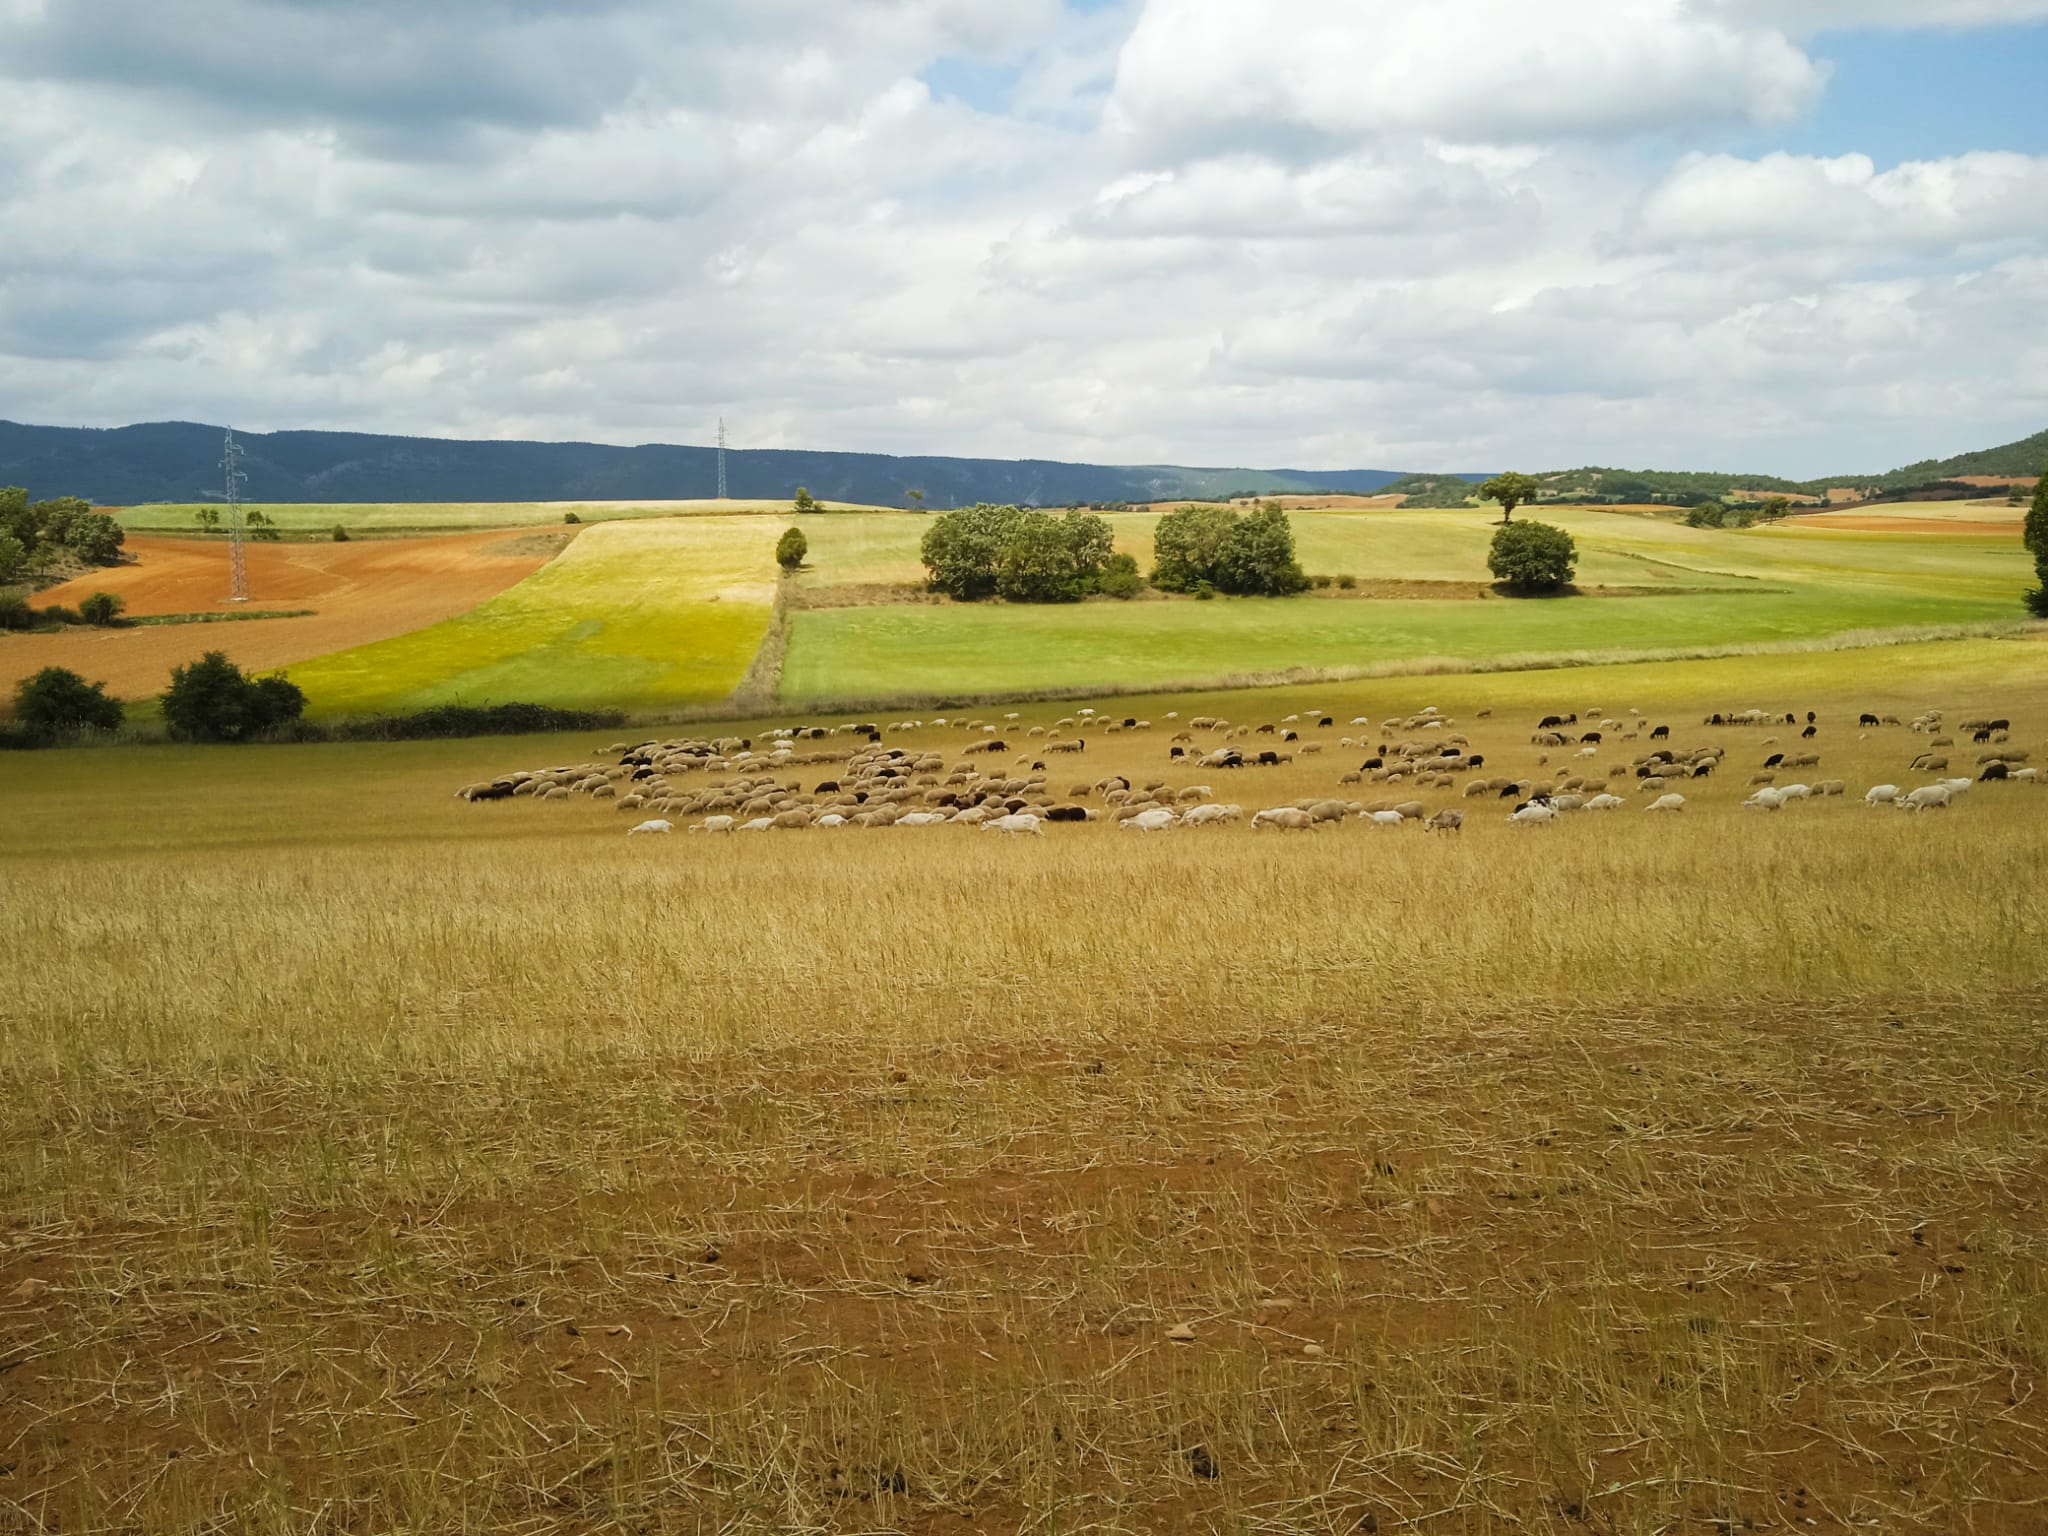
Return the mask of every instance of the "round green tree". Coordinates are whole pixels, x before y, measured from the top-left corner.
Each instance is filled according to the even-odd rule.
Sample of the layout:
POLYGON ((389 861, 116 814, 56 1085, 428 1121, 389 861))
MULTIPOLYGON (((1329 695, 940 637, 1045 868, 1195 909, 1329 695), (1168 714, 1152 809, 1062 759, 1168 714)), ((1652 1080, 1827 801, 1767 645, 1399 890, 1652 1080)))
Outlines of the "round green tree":
POLYGON ((1517 595, 1557 592, 1570 584, 1575 573, 1576 555, 1575 543, 1563 529, 1543 523, 1526 522, 1519 524, 1504 524, 1495 531, 1488 557, 1489 568, 1496 579, 1517 595))
POLYGON ((801 567, 807 555, 808 549, 807 536, 799 529, 792 527, 785 530, 778 542, 775 554, 777 562, 784 570, 793 571, 801 567))
POLYGON ((82 676, 65 668, 47 667, 24 679, 16 688, 14 698, 16 715, 25 726, 40 734, 52 736, 68 735, 82 730, 116 730, 123 722, 123 705, 105 694, 105 683, 88 683, 82 676))
POLYGON ((78 603, 79 614, 87 624, 99 627, 111 627, 125 608, 125 599, 118 594, 96 591, 78 603))

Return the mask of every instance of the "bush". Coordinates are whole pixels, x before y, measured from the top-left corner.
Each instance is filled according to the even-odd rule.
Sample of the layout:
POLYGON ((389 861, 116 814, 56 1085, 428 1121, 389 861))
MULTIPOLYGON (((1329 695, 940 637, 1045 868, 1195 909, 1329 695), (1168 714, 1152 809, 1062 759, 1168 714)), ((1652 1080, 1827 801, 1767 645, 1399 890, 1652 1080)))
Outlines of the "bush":
POLYGON ((26 568, 27 552, 22 542, 12 534, 0 533, 0 585, 12 581, 26 568))
POLYGON ((304 693, 281 676, 249 678, 220 651, 211 651, 195 662, 174 669, 170 688, 161 696, 164 717, 171 736, 176 740, 234 742, 250 740, 298 719, 304 711, 304 693))
POLYGON ((814 513, 820 510, 819 505, 805 488, 800 486, 797 491, 793 500, 793 511, 800 514, 814 513))
POLYGON ((613 729, 625 723, 624 712, 568 710, 536 704, 515 702, 489 706, 441 705, 406 715, 375 718, 319 727, 319 734, 333 740, 412 740, 613 729))
POLYGON ((280 529, 274 520, 258 508, 251 508, 246 512, 245 523, 248 535, 251 539, 259 541, 278 541, 281 537, 280 529))
POLYGON ((1134 556, 1124 552, 1110 554, 1096 580, 1096 590, 1102 594, 1120 600, 1130 600, 1143 590, 1146 584, 1134 556))
POLYGON ((112 627, 125 608, 125 599, 116 594, 97 590, 79 603, 78 612, 85 623, 97 627, 112 627))
POLYGON ((1556 592, 1569 584, 1575 573, 1576 551, 1574 542, 1564 530, 1544 523, 1526 521, 1498 526, 1488 556, 1489 569, 1512 593, 1525 594, 1556 592))
POLYGON ((1311 578, 1313 587, 1320 591, 1332 587, 1332 578, 1327 575, 1318 575, 1311 578))
POLYGON ((802 566, 808 551, 807 536, 799 529, 790 527, 782 534, 776 547, 775 556, 777 562, 784 570, 793 571, 802 566))
POLYGON ((1347 574, 1336 577, 1336 585, 1343 590, 1354 590, 1357 584, 1355 576, 1347 574))
POLYGON ((1208 580, 1198 580, 1194 586, 1192 595, 1198 601, 1206 601, 1213 600, 1216 595, 1216 588, 1208 580))
POLYGON ((345 526, 337 523, 332 529, 330 537, 333 542, 349 542, 351 537, 345 526))
POLYGON ((86 622, 82 615, 78 610, 59 604, 51 604, 32 612, 32 619, 41 624, 81 625, 86 622))
POLYGON ((124 712, 121 702, 106 695, 103 683, 87 683, 79 674, 60 667, 46 667, 21 682, 14 693, 15 711, 22 724, 33 734, 45 738, 68 736, 86 730, 113 731, 122 725, 124 712))
POLYGON ((25 596, 15 592, 0 592, 0 631, 13 630, 25 630, 34 623, 34 609, 25 596))
POLYGON ((569 525, 575 525, 580 524, 582 520, 576 512, 572 511, 564 512, 563 519, 564 524, 569 525))

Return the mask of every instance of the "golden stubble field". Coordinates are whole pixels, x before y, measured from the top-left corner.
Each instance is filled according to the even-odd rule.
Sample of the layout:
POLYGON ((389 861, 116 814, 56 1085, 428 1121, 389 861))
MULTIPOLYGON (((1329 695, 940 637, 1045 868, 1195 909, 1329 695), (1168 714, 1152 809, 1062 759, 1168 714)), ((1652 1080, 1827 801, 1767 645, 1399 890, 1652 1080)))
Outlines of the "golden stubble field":
MULTIPOLYGON (((30 1530, 2033 1531, 2048 1463, 2044 917, 2048 790, 1982 785, 1947 815, 1906 816, 1836 799, 1770 817, 1736 810, 1739 776, 1707 786, 1682 817, 1628 811, 1529 830, 1484 801, 1462 840, 1352 826, 1318 835, 1065 828, 1017 843, 962 829, 631 839, 603 804, 456 803, 456 783, 588 754, 586 739, 408 746, 79 752, 8 761, 0 907, 0 1523, 30 1530)), ((2044 690, 2028 681, 1951 699, 1892 696, 1877 671, 1861 697, 1821 698, 1825 774, 1902 782, 1913 734, 1837 728, 1843 708, 1997 708, 2039 735, 2044 690)), ((1250 809, 1334 785, 1336 749, 1215 786, 1250 809)), ((1462 725, 1503 772, 1538 767, 1521 705, 1462 725)), ((1059 780, 1162 763, 1165 727, 1061 762, 1059 780)), ((1316 690, 1332 712, 1382 714, 1413 681, 1316 690)), ((1277 719, 1310 697, 1239 695, 1234 719, 1277 719)), ((1733 769, 1766 733, 1727 731, 1733 769)))

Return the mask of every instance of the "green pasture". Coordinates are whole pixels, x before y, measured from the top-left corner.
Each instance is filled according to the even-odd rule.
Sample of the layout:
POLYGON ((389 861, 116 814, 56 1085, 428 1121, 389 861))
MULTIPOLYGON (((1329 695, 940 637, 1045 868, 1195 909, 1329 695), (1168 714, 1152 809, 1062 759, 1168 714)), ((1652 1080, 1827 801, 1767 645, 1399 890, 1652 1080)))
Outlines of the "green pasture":
MULTIPOLYGON (((1204 679, 1427 662, 1477 667, 1517 658, 1601 655, 1811 642, 1851 632, 2015 621, 2031 570, 2016 538, 1843 532, 1791 528, 1693 529, 1668 516, 1594 509, 1543 509, 1578 542, 1581 587, 1638 589, 1637 595, 1536 600, 1343 599, 1096 602, 1070 607, 884 605, 803 611, 794 616, 783 680, 784 697, 796 699, 1192 683, 1204 679)), ((1495 518, 1487 511, 1369 511, 1291 513, 1303 566, 1312 574, 1482 583, 1495 518)), ((820 520, 804 581, 813 585, 915 581, 920 517, 883 514, 820 520)), ((1156 513, 1112 516, 1119 546, 1149 566, 1156 513)))
MULTIPOLYGON (((701 499, 668 501, 592 500, 585 501, 362 504, 290 504, 248 503, 246 509, 260 511, 288 535, 327 536, 338 523, 354 535, 399 535, 561 525, 571 512, 583 523, 661 518, 782 515, 791 513, 788 502, 701 499)), ((144 533, 190 533, 200 528, 196 518, 202 504, 148 504, 119 509, 115 514, 125 528, 144 533)), ((865 510, 848 503, 820 503, 829 510, 865 510)))
POLYGON ((615 523, 587 529, 543 570, 466 614, 416 632, 295 665, 287 673, 308 695, 310 712, 321 715, 381 714, 451 703, 533 702, 566 707, 649 709, 714 701, 730 693, 744 675, 769 626, 774 592, 773 548, 782 524, 764 516, 615 523))

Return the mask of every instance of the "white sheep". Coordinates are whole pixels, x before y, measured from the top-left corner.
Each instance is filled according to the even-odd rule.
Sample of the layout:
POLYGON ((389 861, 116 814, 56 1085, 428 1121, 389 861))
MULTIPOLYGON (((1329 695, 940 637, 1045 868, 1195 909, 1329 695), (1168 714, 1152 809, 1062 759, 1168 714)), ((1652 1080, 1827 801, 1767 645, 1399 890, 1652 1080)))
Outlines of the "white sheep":
POLYGON ((666 819, 648 819, 629 829, 627 835, 646 834, 670 834, 673 830, 672 824, 666 819))
POLYGON ((1362 817, 1377 826, 1390 827, 1399 827, 1408 819, 1399 812, 1391 810, 1361 812, 1362 817))
POLYGON ((1918 788, 1905 795, 1896 802, 1900 808, 1915 811, 1950 808, 1953 800, 1953 791, 1945 784, 1934 784, 1918 788))
POLYGON ((1221 824, 1225 822, 1241 819, 1241 808, 1234 804, 1202 804, 1188 811, 1183 818, 1183 825, 1192 827, 1221 824))
POLYGON ((1020 812, 993 818, 981 824, 981 831, 1009 834, 1045 835, 1040 825, 1040 818, 1028 812, 1020 812))
POLYGON ((1864 798, 1867 806, 1896 803, 1901 792, 1898 786, 1891 784, 1880 784, 1869 789, 1864 798))
POLYGON ((948 818, 943 812, 911 812, 897 818, 893 825, 904 827, 923 827, 943 824, 948 818))
POLYGON ((1583 808, 1589 811, 1610 811, 1622 807, 1626 802, 1620 797, 1606 793, 1601 793, 1587 800, 1583 808))
POLYGON ((1284 830, 1310 830, 1316 823, 1308 812, 1292 807, 1276 807, 1262 810, 1253 817, 1252 825, 1254 830, 1264 827, 1271 827, 1284 830))
POLYGON ((1149 832, 1170 829, 1176 822, 1176 817, 1172 811, 1160 807, 1140 812, 1124 820, 1121 825, 1125 828, 1149 832))
POLYGON ((1686 804, 1685 796, 1674 793, 1669 793, 1661 796, 1646 808, 1652 812, 1664 811, 1682 812, 1686 804))
POLYGON ((838 813, 827 813, 818 817, 812 824, 815 828, 830 829, 845 826, 848 818, 838 813))
POLYGON ((1511 812, 1510 822, 1529 825, 1548 823, 1556 820, 1559 813, 1550 805, 1542 802, 1532 801, 1511 812))
POLYGON ((1746 808, 1757 809, 1774 812, 1782 809, 1788 798, 1784 791, 1765 786, 1759 788, 1742 804, 1746 808))
POLYGON ((735 830, 736 822, 734 817, 729 815, 713 815, 707 817, 700 823, 689 828, 690 832, 729 833, 735 830))
POLYGON ((1795 783, 1781 787, 1777 792, 1782 802, 1788 802, 1792 800, 1805 800, 1810 798, 1811 790, 1808 785, 1795 783))
POLYGON ((755 817, 743 823, 732 829, 738 832, 765 832, 773 826, 773 817, 755 817))

